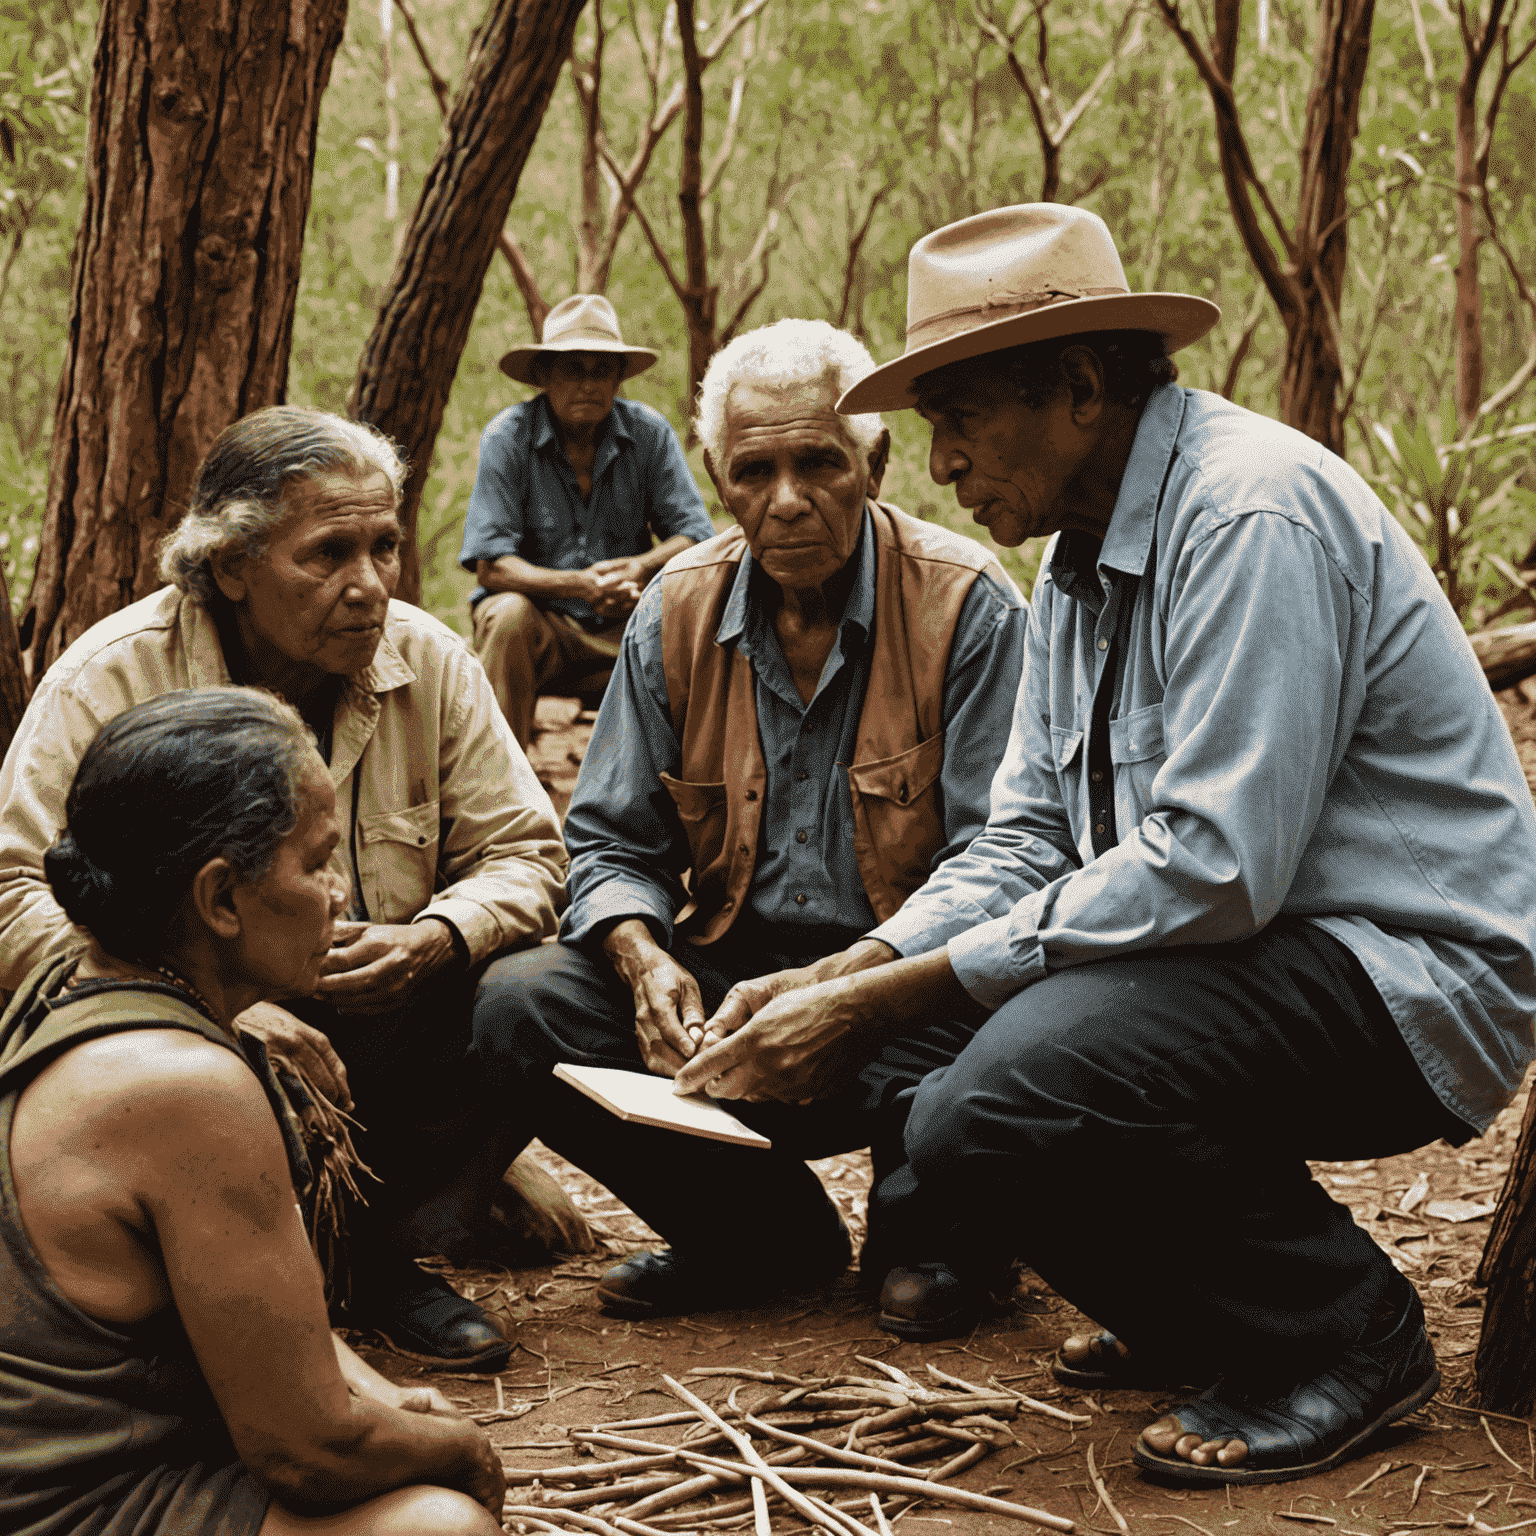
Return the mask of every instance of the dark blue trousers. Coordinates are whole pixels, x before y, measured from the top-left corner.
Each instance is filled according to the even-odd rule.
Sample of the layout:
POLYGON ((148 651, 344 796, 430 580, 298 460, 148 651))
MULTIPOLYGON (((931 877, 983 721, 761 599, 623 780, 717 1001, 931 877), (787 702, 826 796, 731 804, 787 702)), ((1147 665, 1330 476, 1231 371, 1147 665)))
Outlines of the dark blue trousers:
MULTIPOLYGON (((473 1070, 500 1104, 504 1122, 518 1128, 518 1145, 535 1136, 600 1181, 678 1250, 703 1250, 723 1262, 781 1253, 796 1241, 823 1242, 838 1218, 807 1160, 869 1146, 876 1171, 870 1223, 880 1251, 900 1250, 883 1264, 921 1260, 949 1227, 925 1235, 914 1225, 916 1189, 906 1169, 902 1135, 912 1092, 928 1073, 954 1059, 986 1016, 979 1008, 962 1018, 920 1021, 891 1039, 848 1089, 808 1106, 732 1103, 732 1112, 774 1141, 771 1153, 623 1122, 551 1075, 561 1062, 645 1070, 635 1041, 633 996, 606 961, 574 946, 541 945, 494 962, 484 976, 473 1007, 473 1070)), ((846 946, 845 934, 810 935, 739 924, 709 947, 677 941, 672 954, 698 981, 706 1010, 712 1013, 734 982, 801 965, 846 946)))
POLYGON ((951 1064, 929 1075, 917 1091, 904 1134, 911 1169, 930 1208, 955 1214, 948 1252, 983 1276, 1008 1256, 1023 1256, 1056 1291, 1135 1348, 1171 1355, 1194 1371, 1258 1373, 1303 1369, 1355 1339, 1392 1284, 1393 1266, 1379 1247, 1312 1178, 1305 1162, 1398 1154, 1442 1137, 1459 1145, 1473 1130, 1439 1102, 1366 974, 1343 944, 1300 920, 1280 920, 1244 943, 1156 950, 1060 971, 1020 992, 988 1019, 951 1064))

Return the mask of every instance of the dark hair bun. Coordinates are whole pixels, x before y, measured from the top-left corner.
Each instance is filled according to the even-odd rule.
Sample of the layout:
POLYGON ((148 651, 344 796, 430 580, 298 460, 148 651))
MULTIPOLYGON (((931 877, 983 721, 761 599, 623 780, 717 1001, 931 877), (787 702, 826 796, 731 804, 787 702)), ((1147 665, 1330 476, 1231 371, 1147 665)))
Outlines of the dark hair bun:
POLYGON ((80 847, 70 832, 65 830, 44 853, 44 872, 54 895, 73 923, 87 929, 111 951, 114 947, 110 938, 121 923, 122 906, 112 874, 94 863, 80 847))

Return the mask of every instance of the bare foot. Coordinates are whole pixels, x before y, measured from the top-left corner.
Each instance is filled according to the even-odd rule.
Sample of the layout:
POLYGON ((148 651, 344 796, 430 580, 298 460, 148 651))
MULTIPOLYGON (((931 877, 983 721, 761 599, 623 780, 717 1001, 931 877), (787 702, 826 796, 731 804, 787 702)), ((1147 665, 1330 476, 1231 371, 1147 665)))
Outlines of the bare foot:
POLYGON ((1169 1414, 1149 1425, 1142 1433, 1141 1438, 1150 1449, 1161 1455, 1175 1454, 1181 1459, 1197 1466, 1215 1465, 1229 1467, 1240 1465, 1248 1455, 1247 1444, 1238 1438, 1217 1438, 1203 1441, 1199 1435, 1185 1432, 1176 1414, 1169 1414))
POLYGON ((1098 1363, 1111 1351, 1121 1359, 1128 1357, 1129 1350, 1123 1342, 1108 1333, 1102 1331, 1091 1334, 1073 1334, 1062 1341, 1059 1353, 1064 1363, 1075 1367, 1098 1363))

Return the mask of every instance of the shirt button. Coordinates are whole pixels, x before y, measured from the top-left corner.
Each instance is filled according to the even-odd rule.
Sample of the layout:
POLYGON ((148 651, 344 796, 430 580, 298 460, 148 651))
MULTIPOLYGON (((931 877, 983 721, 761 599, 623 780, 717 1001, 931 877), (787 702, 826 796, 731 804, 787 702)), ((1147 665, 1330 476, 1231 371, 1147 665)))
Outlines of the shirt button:
POLYGON ((1090 776, 1092 782, 1097 783, 1102 781, 1103 775, 1101 770, 1093 770, 1090 776))
POLYGON ((1107 649, 1108 642, 1107 639, 1100 639, 1097 643, 1098 647, 1101 651, 1107 649))
POLYGON ((807 897, 803 894, 797 894, 795 898, 796 904, 802 906, 807 902, 807 897))
POLYGON ((1096 834, 1103 835, 1106 829, 1104 823, 1098 823, 1095 827, 1096 834))
POLYGON ((805 830, 801 830, 796 833, 796 842, 803 844, 807 841, 807 834, 805 830))

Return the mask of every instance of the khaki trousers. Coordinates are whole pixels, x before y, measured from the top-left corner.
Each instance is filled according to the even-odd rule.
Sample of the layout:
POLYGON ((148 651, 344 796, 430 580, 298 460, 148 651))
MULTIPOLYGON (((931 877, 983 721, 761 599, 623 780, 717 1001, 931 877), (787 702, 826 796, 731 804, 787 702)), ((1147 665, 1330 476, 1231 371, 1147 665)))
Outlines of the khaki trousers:
POLYGON ((473 610, 473 643, 501 710, 525 752, 531 740, 536 699, 541 692, 560 692, 560 685, 571 687, 599 670, 610 669, 619 654, 621 626, 602 634, 589 634, 575 619, 563 613, 546 611, 521 593, 494 593, 481 600, 473 610))

